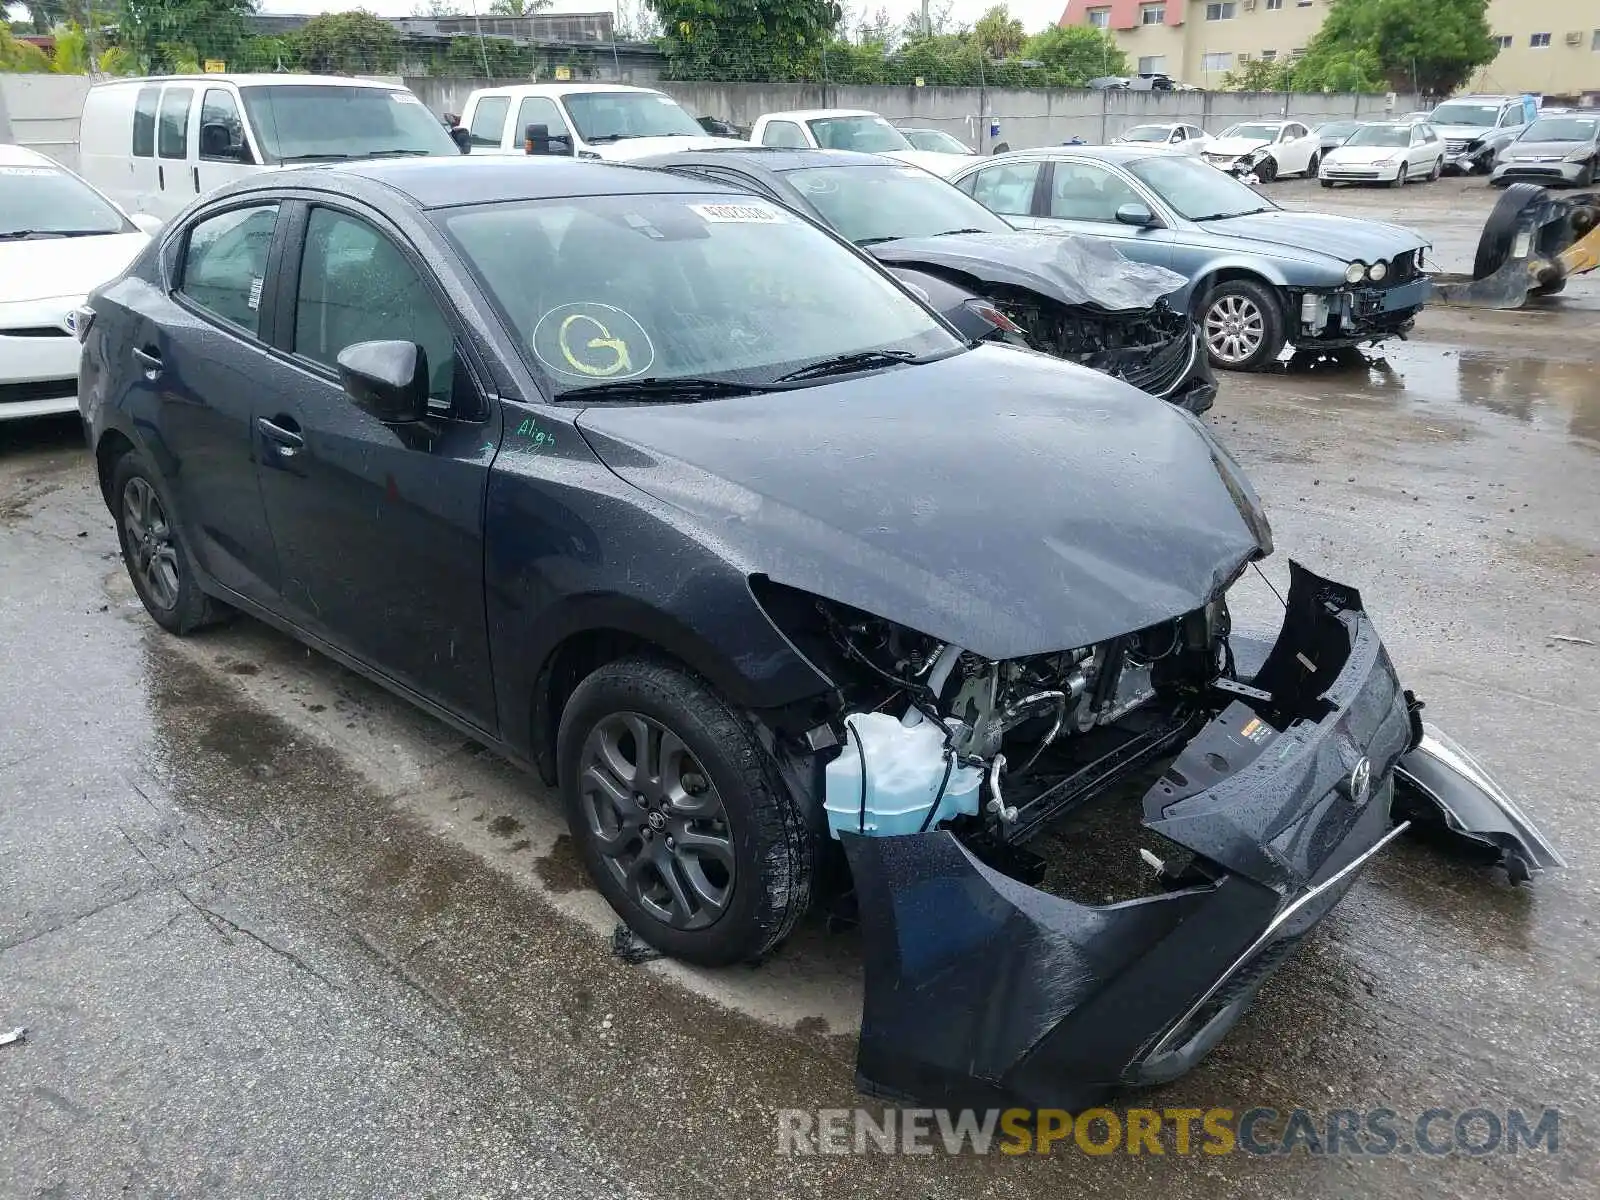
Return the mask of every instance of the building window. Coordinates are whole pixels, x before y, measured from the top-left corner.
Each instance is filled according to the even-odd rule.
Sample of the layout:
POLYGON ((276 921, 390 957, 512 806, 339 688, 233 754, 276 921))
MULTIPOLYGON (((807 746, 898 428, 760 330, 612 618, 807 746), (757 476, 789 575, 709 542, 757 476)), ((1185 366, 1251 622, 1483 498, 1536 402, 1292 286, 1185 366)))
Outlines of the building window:
POLYGON ((1493 38, 1499 49, 1503 50, 1511 48, 1514 38, 1510 35, 1497 35, 1493 38))
POLYGON ((1150 56, 1141 56, 1138 60, 1138 73, 1142 75, 1165 74, 1165 55, 1152 55, 1150 56))
POLYGON ((1248 63, 1251 59, 1251 55, 1245 51, 1238 54, 1238 62, 1242 65, 1248 63))
POLYGON ((1283 0, 1266 0, 1266 10, 1281 10, 1283 6, 1283 0))
POLYGON ((1259 58, 1263 61, 1268 62, 1276 61, 1277 56, 1277 51, 1273 49, 1261 51, 1259 58))
POLYGON ((1593 30, 1591 45, 1591 51, 1600 52, 1600 29, 1593 30))
POLYGON ((1201 72, 1216 72, 1229 70, 1232 62, 1232 54, 1227 52, 1204 53, 1201 63, 1201 72))
POLYGON ((1236 5, 1234 0, 1224 0, 1224 2, 1207 4, 1205 12, 1206 20, 1211 21, 1229 20, 1234 18, 1236 5))
POLYGON ((1303 58, 1306 52, 1304 47, 1291 49, 1290 56, 1291 61, 1297 61, 1303 58))
POLYGON ((1546 48, 1550 46, 1551 42, 1551 33, 1535 33, 1530 36, 1530 46, 1534 48, 1546 48))
POLYGON ((1110 8, 1088 9, 1088 24, 1092 27, 1103 30, 1109 28, 1110 8))
POLYGON ((1156 25, 1164 23, 1165 13, 1165 5, 1157 4, 1148 4, 1141 6, 1140 17, 1142 25, 1156 25))

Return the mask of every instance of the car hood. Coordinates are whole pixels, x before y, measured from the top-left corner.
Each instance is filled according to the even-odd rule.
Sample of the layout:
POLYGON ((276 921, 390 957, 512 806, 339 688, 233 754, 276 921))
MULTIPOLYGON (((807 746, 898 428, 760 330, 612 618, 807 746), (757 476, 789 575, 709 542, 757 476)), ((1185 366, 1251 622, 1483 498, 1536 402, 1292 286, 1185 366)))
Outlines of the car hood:
POLYGON ((577 423, 598 456, 623 479, 697 520, 706 538, 741 569, 895 621, 994 660, 1088 645, 1194 610, 1215 596, 1251 558, 1270 549, 1270 532, 1248 481, 1195 417, 1104 375, 1026 351, 986 345, 943 360, 801 390, 688 404, 589 408, 577 423))
POLYGON ((1211 235, 1269 245, 1300 256, 1308 252, 1347 262, 1358 260, 1368 263, 1427 246, 1426 241, 1408 229, 1382 222, 1327 214, 1271 210, 1266 212, 1202 223, 1201 227, 1211 235))
POLYGON ((605 143, 591 148, 603 159, 610 161, 628 161, 653 155, 721 149, 733 146, 748 147, 748 143, 741 140, 710 136, 678 135, 627 138, 614 143, 605 143))
POLYGON ((868 246, 867 251, 884 264, 900 267, 919 266, 961 273, 985 283, 1022 287, 1068 306, 1091 306, 1113 312, 1146 310, 1162 297, 1186 287, 1187 278, 1159 265, 1136 263, 1126 259, 1112 243, 1078 236, 1018 231, 1014 233, 952 234, 924 238, 902 239, 868 246))
POLYGON ((1519 140, 1505 147, 1502 152, 1506 158, 1511 159, 1522 157, 1559 159, 1580 150, 1593 150, 1596 145, 1592 142, 1570 141, 1549 141, 1531 142, 1519 140))
POLYGON ((1345 163, 1367 165, 1407 154, 1407 148, 1360 145, 1356 146, 1343 145, 1329 151, 1323 161, 1330 163, 1345 163))
POLYGON ((882 156, 911 164, 920 167, 944 178, 948 178, 957 171, 972 164, 976 156, 910 149, 884 152, 882 156))
POLYGON ((1446 140, 1459 140, 1472 141, 1496 135, 1515 134, 1515 128, 1484 127, 1478 126, 1447 126, 1435 126, 1435 130, 1439 137, 1446 140))
POLYGON ((0 241, 0 304, 49 298, 82 296, 119 274, 150 240, 142 231, 121 234, 68 238, 44 238, 27 241, 0 241))
POLYGON ((1236 157, 1271 144, 1269 141, 1257 138, 1239 137, 1213 138, 1205 145, 1205 152, 1212 155, 1236 157))

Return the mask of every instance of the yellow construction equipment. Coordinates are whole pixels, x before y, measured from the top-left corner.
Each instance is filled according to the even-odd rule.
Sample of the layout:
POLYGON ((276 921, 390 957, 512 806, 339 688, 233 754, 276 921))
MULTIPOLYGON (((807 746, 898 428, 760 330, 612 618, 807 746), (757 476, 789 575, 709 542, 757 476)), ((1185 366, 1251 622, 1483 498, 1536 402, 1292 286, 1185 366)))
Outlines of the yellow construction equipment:
POLYGON ((1600 192, 1557 195, 1538 185, 1519 183, 1506 188, 1487 221, 1478 246, 1472 276, 1435 275, 1432 303, 1450 306, 1514 309, 1522 307, 1530 296, 1548 296, 1561 292, 1569 278, 1600 267, 1600 192))

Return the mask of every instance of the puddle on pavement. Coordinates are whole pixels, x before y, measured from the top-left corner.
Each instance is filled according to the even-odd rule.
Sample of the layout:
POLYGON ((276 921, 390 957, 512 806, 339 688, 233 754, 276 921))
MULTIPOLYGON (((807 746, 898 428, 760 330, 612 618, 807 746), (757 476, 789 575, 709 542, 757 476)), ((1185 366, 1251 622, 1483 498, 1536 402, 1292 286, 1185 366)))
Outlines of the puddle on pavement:
POLYGON ((1489 350, 1414 342, 1395 342, 1379 349, 1320 356, 1297 354, 1273 367, 1266 375, 1313 386, 1318 403, 1370 408, 1387 406, 1406 400, 1427 404, 1461 405, 1536 428, 1567 435, 1577 447, 1600 453, 1600 368, 1588 361, 1519 355, 1515 349, 1489 350))

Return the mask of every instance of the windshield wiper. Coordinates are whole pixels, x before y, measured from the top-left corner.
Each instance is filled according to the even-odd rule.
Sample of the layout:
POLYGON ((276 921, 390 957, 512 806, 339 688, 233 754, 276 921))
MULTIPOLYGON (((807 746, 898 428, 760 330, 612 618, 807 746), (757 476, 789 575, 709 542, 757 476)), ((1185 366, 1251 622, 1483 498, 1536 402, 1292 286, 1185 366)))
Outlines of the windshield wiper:
POLYGON ((26 230, 0 231, 0 240, 15 241, 55 238, 65 238, 112 235, 118 231, 114 230, 98 229, 26 230))
POLYGON ((958 229, 946 230, 932 236, 947 236, 961 234, 982 234, 988 231, 976 228, 962 228, 958 229))
POLYGON ((366 158, 374 158, 396 156, 431 156, 432 152, 426 149, 414 148, 395 148, 382 150, 370 151, 362 156, 366 158))
POLYGON ((562 399, 657 399, 665 401, 691 401, 748 394, 771 390, 767 385, 742 383, 724 379, 697 377, 648 377, 614 381, 569 389, 562 394, 562 399))
POLYGON ((1255 209, 1236 212, 1221 212, 1192 217, 1188 219, 1196 222, 1200 222, 1233 218, 1263 213, 1271 211, 1267 206, 1255 209))
POLYGON ((775 382, 782 383, 842 374, 895 364, 917 361, 918 356, 911 351, 897 350, 871 350, 840 355, 821 360, 781 376, 775 382))
POLYGON ((594 136, 586 136, 585 140, 591 145, 615 142, 621 140, 645 135, 621 132, 594 136))
POLYGON ((346 153, 328 152, 319 152, 279 156, 279 162, 319 161, 330 161, 349 160, 352 156, 346 153))

